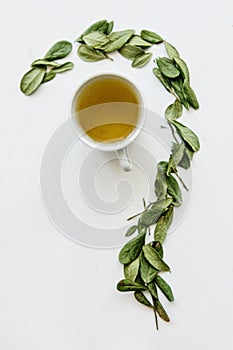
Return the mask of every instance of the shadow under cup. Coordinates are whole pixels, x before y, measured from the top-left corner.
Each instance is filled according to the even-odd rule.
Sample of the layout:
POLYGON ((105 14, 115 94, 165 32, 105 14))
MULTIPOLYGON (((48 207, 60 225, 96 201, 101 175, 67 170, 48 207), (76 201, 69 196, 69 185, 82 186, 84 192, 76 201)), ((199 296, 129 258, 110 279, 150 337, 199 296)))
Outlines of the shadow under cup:
POLYGON ((133 141, 139 134, 144 124, 145 118, 145 111, 143 98, 141 94, 134 84, 127 79, 121 76, 110 74, 104 74, 93 77, 82 84, 75 94, 72 103, 72 123, 75 131, 80 139, 89 146, 104 151, 118 151, 123 149, 133 141))

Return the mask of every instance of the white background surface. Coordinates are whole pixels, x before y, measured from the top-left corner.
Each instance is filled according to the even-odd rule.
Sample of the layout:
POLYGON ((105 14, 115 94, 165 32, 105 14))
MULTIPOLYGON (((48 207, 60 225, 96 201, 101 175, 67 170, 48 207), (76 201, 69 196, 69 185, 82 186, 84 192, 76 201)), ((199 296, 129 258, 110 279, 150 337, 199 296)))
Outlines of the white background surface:
POLYGON ((0 348, 6 350, 38 350, 111 349, 134 350, 152 348, 167 350, 230 350, 233 346, 232 338, 233 310, 232 300, 233 280, 232 177, 233 173, 232 158, 232 68, 233 56, 232 43, 233 35, 232 1, 145 1, 141 2, 120 0, 116 2, 106 1, 34 1, 22 0, 6 2, 1 10, 1 126, 0 130, 1 168, 0 194, 1 208, 0 258, 0 348), (130 75, 145 95, 148 107, 161 114, 171 100, 150 72, 153 64, 141 70, 132 70, 128 61, 118 56, 113 63, 88 64, 80 61, 74 51, 71 58, 77 63, 74 72, 66 73, 38 91, 35 95, 28 98, 19 92, 19 81, 31 61, 40 56, 57 40, 65 39, 73 41, 90 23, 101 18, 114 19, 116 24, 115 29, 134 28, 138 30, 145 28, 157 31, 177 47, 190 66, 193 86, 198 94, 201 106, 197 112, 188 114, 183 120, 194 129, 201 139, 201 150, 196 157, 193 165, 194 183, 192 202, 187 216, 176 232, 165 243, 166 257, 172 268, 172 273, 168 278, 174 288, 175 302, 171 304, 165 303, 172 320, 170 324, 160 323, 160 332, 155 332, 153 313, 134 302, 131 295, 118 293, 115 289, 116 282, 122 278, 122 269, 117 259, 118 250, 105 251, 88 249, 73 243, 64 237, 53 227, 45 213, 40 199, 39 180, 40 162, 47 142, 57 127, 69 117, 68 113, 71 96, 79 84, 89 75, 106 70, 130 75))

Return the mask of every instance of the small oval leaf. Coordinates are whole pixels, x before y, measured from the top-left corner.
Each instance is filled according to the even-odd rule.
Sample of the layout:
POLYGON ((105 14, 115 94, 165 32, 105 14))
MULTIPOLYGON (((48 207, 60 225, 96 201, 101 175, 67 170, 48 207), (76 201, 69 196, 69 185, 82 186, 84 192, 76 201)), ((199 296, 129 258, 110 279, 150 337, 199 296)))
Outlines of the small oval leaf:
POLYGON ((142 55, 135 58, 132 63, 132 67, 137 68, 141 68, 145 66, 150 61, 152 57, 152 53, 146 53, 142 54, 142 55))
POLYGON ((119 50, 119 52, 120 54, 127 59, 132 60, 133 60, 137 57, 143 54, 144 52, 144 50, 138 47, 132 45, 126 44, 119 50))
POLYGON ((36 91, 42 82, 44 78, 46 71, 45 67, 37 67, 33 68, 24 75, 21 80, 20 87, 21 91, 26 95, 30 95, 35 91, 36 91))
POLYGON ((124 280, 119 281, 117 285, 117 290, 122 292, 137 291, 146 290, 147 288, 145 286, 135 282, 126 279, 122 279, 124 280))
POLYGON ((171 60, 176 57, 179 57, 179 53, 175 47, 166 41, 164 42, 166 50, 168 55, 171 60))
POLYGON ((157 34, 157 33, 147 30, 142 30, 141 33, 141 37, 145 40, 151 43, 152 44, 158 44, 162 42, 163 42, 163 41, 162 37, 157 34))
POLYGON ((164 74, 166 77, 171 78, 175 78, 179 76, 180 75, 180 71, 176 68, 172 60, 171 60, 166 57, 161 57, 163 58, 157 58, 156 61, 159 68, 163 75, 164 74))
POLYGON ((44 59, 49 60, 53 60, 60 59, 65 57, 70 53, 72 49, 72 45, 70 42, 63 40, 64 41, 60 41, 53 45, 49 51, 48 51, 44 57, 44 59))
POLYGON ((149 245, 147 245, 143 247, 143 250, 145 257, 149 262, 152 266, 160 271, 170 271, 170 269, 168 265, 162 260, 160 256, 155 249, 154 249, 149 245))
POLYGON ((90 62, 96 62, 107 58, 104 53, 103 53, 99 51, 89 47, 86 45, 81 44, 78 49, 77 54, 78 52, 79 57, 85 61, 90 62))
POLYGON ((140 303, 151 308, 153 307, 153 306, 143 293, 144 292, 138 291, 137 290, 134 294, 135 299, 140 303))

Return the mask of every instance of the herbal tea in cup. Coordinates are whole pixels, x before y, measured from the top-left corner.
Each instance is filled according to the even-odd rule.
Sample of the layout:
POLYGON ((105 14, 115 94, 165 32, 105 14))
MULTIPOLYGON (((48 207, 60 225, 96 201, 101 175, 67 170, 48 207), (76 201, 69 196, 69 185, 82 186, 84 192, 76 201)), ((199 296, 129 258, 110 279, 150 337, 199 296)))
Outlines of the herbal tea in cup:
POLYGON ((104 151, 117 151, 118 156, 124 170, 131 170, 131 165, 127 155, 126 146, 133 141, 140 131, 144 122, 144 114, 142 97, 137 88, 127 79, 117 75, 111 74, 103 74, 90 79, 83 84, 76 93, 73 99, 72 107, 73 123, 80 138, 88 145, 104 151))

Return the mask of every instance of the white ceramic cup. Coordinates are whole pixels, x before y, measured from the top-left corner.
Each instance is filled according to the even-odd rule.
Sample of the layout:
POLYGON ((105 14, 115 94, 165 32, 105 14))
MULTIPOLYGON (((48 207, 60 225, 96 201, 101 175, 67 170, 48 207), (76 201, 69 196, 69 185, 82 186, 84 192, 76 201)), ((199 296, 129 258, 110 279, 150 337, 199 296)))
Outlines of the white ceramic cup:
MULTIPOLYGON (((132 168, 132 163, 128 156, 127 147, 139 134, 142 129, 144 125, 146 116, 145 113, 145 107, 144 100, 142 95, 138 89, 128 78, 115 74, 101 74, 90 78, 83 83, 78 89, 74 95, 72 102, 71 112, 72 114, 72 125, 79 138, 87 145, 92 148, 97 148, 98 150, 110 152, 115 151, 116 153, 122 168, 126 171, 130 171, 132 168), (98 142, 89 137, 87 133, 83 130, 79 122, 77 115, 80 112, 76 112, 75 107, 79 96, 82 90, 89 84, 95 81, 100 80, 106 78, 113 78, 124 81, 126 83, 131 87, 136 95, 139 102, 137 106, 138 112, 138 119, 137 123, 131 133, 125 138, 121 140, 113 142, 98 142)), ((110 103, 114 109, 114 103, 110 102, 110 103)), ((96 106, 92 106, 91 108, 96 106)))

